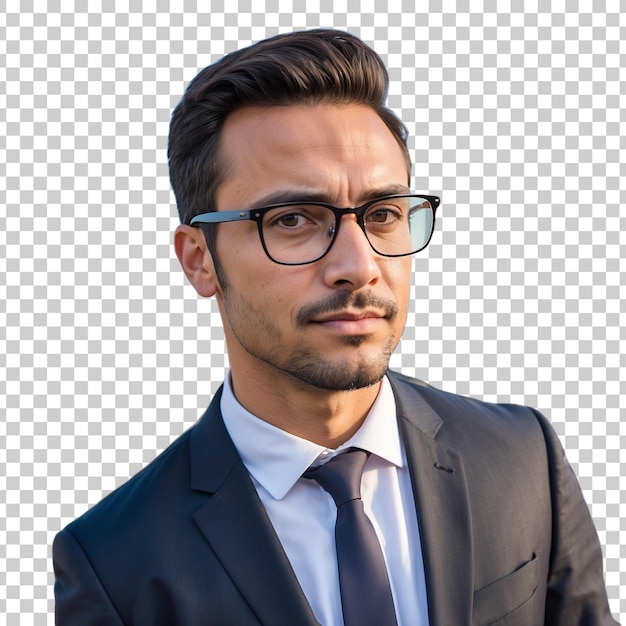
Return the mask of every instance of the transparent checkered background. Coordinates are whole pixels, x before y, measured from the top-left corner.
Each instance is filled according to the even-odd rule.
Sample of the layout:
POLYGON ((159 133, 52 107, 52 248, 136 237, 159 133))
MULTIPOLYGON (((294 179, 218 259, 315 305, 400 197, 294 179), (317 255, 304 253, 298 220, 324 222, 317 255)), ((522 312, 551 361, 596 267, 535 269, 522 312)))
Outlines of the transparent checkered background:
POLYGON ((403 341, 391 366, 448 390, 492 400, 518 402, 538 407, 550 417, 578 474, 605 549, 607 586, 615 617, 626 617, 626 444, 623 403, 626 398, 625 218, 620 215, 626 177, 626 16, 614 11, 621 3, 601 1, 509 2, 429 2, 240 0, 174 3, 159 0, 91 2, 17 0, 2 2, 0 50, 0 256, 0 610, 7 624, 51 624, 53 605, 50 545, 56 532, 137 471, 197 419, 221 381, 228 363, 215 302, 200 299, 184 280, 170 245, 177 218, 167 176, 166 142, 170 112, 197 71, 229 51, 279 32, 321 26, 348 29, 369 42, 387 61, 392 81, 389 103, 410 127, 416 189, 444 195, 431 247, 416 259, 412 309, 403 341))

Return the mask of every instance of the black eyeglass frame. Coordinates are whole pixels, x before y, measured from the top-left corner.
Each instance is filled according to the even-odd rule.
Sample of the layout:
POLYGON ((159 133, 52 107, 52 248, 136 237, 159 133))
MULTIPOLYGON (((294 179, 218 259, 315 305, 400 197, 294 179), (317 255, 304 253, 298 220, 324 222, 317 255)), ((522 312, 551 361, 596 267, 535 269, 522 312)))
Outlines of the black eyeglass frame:
POLYGON ((354 214, 360 227, 372 249, 379 255, 387 257, 401 257, 416 254, 428 246, 434 232, 436 211, 440 204, 441 200, 439 196, 420 194, 390 194, 369 201, 357 207, 339 208, 327 203, 315 201, 293 201, 274 204, 247 210, 223 211, 215 211, 194 216, 188 224, 195 227, 201 224, 213 224, 247 220, 251 220, 256 222, 262 246, 267 257, 272 261, 278 264, 291 266, 311 264, 321 259, 330 251, 338 234, 343 216, 354 214), (274 258, 267 249, 263 234, 263 218, 266 213, 276 209, 302 205, 317 206, 329 209, 335 216, 335 227, 330 243, 324 252, 312 260, 301 262, 290 262, 280 261, 274 258), (365 213, 371 206, 384 201, 399 198, 420 198, 429 202, 433 215, 432 223, 429 235, 425 244, 417 250, 401 254, 387 254, 379 252, 373 245, 368 236, 365 224, 365 213))

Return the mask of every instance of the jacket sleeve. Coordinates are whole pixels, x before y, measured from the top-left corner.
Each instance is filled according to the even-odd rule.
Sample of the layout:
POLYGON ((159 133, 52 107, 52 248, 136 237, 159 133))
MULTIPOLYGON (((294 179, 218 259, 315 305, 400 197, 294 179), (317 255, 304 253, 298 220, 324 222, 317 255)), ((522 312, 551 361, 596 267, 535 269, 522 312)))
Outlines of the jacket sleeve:
POLYGON ((55 598, 55 616, 57 626, 123 626, 123 622, 118 614, 82 548, 68 529, 64 529, 56 537, 53 544, 53 565, 56 579, 54 588, 55 598))
POLYGON ((546 605, 545 623, 554 626, 613 626, 617 624, 610 613, 603 571, 603 558, 600 544, 593 521, 577 480, 554 430, 545 417, 535 411, 546 438, 551 481, 553 522, 552 527, 552 547, 546 605))

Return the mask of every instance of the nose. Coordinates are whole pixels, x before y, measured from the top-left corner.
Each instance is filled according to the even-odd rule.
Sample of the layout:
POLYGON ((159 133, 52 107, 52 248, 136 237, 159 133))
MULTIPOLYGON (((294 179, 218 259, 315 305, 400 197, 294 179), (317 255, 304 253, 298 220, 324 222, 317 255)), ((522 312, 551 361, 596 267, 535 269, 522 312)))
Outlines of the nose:
POLYGON ((341 219, 341 224, 337 224, 338 231, 332 247, 322 261, 324 265, 324 274, 325 282, 331 286, 341 286, 351 288, 355 290, 370 285, 374 285, 380 278, 380 269, 379 262, 381 257, 373 250, 363 231, 357 222, 355 215, 344 215, 341 219))

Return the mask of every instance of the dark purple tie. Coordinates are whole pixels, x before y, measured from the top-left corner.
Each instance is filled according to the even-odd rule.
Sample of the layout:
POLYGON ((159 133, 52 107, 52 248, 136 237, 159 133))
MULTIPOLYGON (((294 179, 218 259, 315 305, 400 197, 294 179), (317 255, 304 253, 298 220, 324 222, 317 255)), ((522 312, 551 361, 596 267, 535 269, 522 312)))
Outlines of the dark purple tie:
POLYGON ((335 531, 341 598, 345 626, 393 626, 397 624, 394 606, 384 558, 373 525, 365 513, 360 491, 361 477, 369 453, 357 448, 352 448, 346 452, 338 455, 322 466, 305 472, 304 477, 316 480, 332 497, 337 507, 337 517, 335 531))

